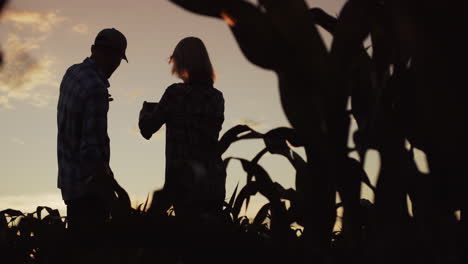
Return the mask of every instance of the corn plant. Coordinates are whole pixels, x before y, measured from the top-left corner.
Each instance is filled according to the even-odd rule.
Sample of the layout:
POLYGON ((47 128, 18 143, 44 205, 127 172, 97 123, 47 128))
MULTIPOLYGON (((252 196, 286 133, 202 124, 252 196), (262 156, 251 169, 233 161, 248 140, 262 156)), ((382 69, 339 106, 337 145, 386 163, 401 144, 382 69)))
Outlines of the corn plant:
MULTIPOLYGON (((175 262, 218 262, 237 263, 246 259, 250 262, 379 263, 467 263, 468 235, 466 190, 468 186, 466 161, 467 137, 467 107, 464 89, 466 81, 463 65, 468 57, 464 33, 468 27, 467 4, 460 1, 348 0, 336 18, 317 8, 309 8, 304 0, 259 0, 257 4, 241 0, 170 0, 190 12, 225 20, 245 57, 253 64, 276 73, 282 106, 292 128, 278 128, 263 134, 241 125, 228 130, 220 140, 220 152, 224 153, 234 141, 250 139, 264 140, 266 146, 252 159, 231 157, 224 160, 225 169, 232 162, 240 162, 246 173, 247 185, 236 190, 224 207, 223 216, 185 222, 170 214, 170 202, 164 190, 155 192, 147 210, 131 208, 129 195, 116 183, 114 217, 107 227, 114 246, 128 248, 117 253, 130 263, 175 262), (284 156, 296 170, 296 187, 288 190, 273 181, 259 162, 267 152, 284 156), (380 163, 377 185, 372 186, 363 168, 367 152, 372 149, 379 153, 380 163), (251 196, 259 193, 269 200, 252 220, 241 214, 242 205, 249 206, 251 196), (429 173, 420 172, 415 161, 415 150, 423 152, 427 158, 429 173), (375 203, 361 199, 361 184, 367 184, 374 192, 375 203), (349 149, 347 144, 351 119, 356 120, 358 129, 352 136, 356 149, 349 149), (331 49, 327 50, 317 26, 329 32, 333 37, 331 49), (343 209, 342 230, 333 231, 337 216, 337 208, 343 209), (304 147, 307 156, 305 160, 288 146, 287 142, 296 147, 304 147), (293 222, 303 226, 303 232, 290 228, 293 222), (360 159, 353 159, 348 156, 351 151, 357 151, 360 159), (335 202, 336 192, 341 196, 341 204, 335 202), (371 46, 363 45, 369 37, 371 46), (349 100, 352 109, 346 109, 349 100)), ((10 263, 59 263, 60 242, 65 235, 66 221, 51 208, 39 207, 34 214, 25 214, 11 209, 0 212, 0 255, 10 263), (41 217, 44 210, 48 212, 47 216, 41 217)), ((6 1, 0 1, 1 8, 6 1)))
POLYGON ((304 237, 309 251, 304 254, 310 260, 325 261, 334 236, 332 230, 335 219, 335 192, 339 192, 343 200, 344 209, 342 237, 347 260, 386 263, 460 263, 467 258, 459 249, 467 246, 467 226, 462 214, 468 209, 464 190, 468 185, 465 161, 467 141, 465 124, 467 116, 464 90, 457 88, 466 83, 461 65, 467 60, 466 41, 462 36, 468 23, 465 17, 468 9, 465 3, 454 1, 348 0, 336 18, 317 8, 309 8, 304 0, 259 0, 257 4, 239 0, 170 0, 175 4, 197 14, 223 19, 227 22, 242 52, 249 61, 262 68, 274 71, 279 78, 279 90, 283 109, 307 155, 307 176, 303 186, 304 237), (361 224, 360 183, 363 162, 369 149, 377 150, 380 154, 381 166, 375 191, 374 226, 379 226, 368 237, 369 241, 362 241, 363 232, 361 224), (353 136, 360 159, 359 163, 348 158, 347 140, 349 131, 350 113, 357 122, 358 130, 353 136), (426 154, 430 172, 424 175, 416 168, 413 152, 405 147, 405 141, 426 154), (315 26, 319 26, 330 32, 333 37, 331 49, 327 50, 315 26), (413 216, 408 213, 407 196, 412 202, 413 216), (372 43, 370 48, 362 44, 369 36, 372 43), (345 107, 349 98, 352 106, 349 113, 345 107), (456 220, 455 211, 461 212, 462 220, 456 220), (455 235, 455 230, 460 227, 461 237, 455 235))

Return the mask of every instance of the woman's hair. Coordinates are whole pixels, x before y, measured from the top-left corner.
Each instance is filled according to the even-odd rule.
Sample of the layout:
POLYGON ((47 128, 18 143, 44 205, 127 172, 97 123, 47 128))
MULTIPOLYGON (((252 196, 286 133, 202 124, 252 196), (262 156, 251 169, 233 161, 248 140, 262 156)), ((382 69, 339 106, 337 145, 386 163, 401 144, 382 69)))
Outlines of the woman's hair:
POLYGON ((183 39, 178 43, 169 59, 169 63, 173 65, 172 70, 172 74, 174 74, 188 82, 197 83, 204 83, 213 84, 215 78, 215 74, 206 48, 201 39, 194 37, 188 37, 183 39))

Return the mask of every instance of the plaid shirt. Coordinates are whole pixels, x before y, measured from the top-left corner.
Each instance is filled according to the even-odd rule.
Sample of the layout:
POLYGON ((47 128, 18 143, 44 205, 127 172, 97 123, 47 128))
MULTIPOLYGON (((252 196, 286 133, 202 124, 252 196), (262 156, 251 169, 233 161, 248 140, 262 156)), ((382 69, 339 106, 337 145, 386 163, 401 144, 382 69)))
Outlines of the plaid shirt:
POLYGON ((80 64, 76 64, 70 67, 65 74, 60 86, 60 93, 57 110, 57 120, 58 130, 57 145, 58 167, 58 186, 62 192, 62 196, 65 201, 79 198, 87 194, 99 192, 93 185, 96 171, 103 169, 112 174, 109 165, 110 155, 109 138, 107 132, 107 114, 109 107, 109 95, 108 91, 109 83, 99 72, 91 58, 87 58, 80 64))
POLYGON ((218 137, 224 121, 224 98, 221 92, 211 86, 178 83, 172 85, 167 88, 160 101, 152 113, 143 116, 140 120, 139 125, 141 134, 148 139, 166 123, 166 180, 165 187, 172 185, 180 191, 184 184, 186 189, 193 189, 195 183, 186 176, 181 176, 177 170, 189 163, 192 170, 200 174, 214 174, 213 178, 205 179, 211 182, 218 193, 224 197, 224 181, 221 156, 218 150, 218 137))

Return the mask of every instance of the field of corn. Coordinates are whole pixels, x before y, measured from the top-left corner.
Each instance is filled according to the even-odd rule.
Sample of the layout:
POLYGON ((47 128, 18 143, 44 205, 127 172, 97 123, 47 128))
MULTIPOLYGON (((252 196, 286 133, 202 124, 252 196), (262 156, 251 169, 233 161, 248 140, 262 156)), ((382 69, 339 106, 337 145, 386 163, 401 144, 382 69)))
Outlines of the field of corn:
MULTIPOLYGON (((252 159, 228 158, 224 160, 225 168, 232 162, 240 162, 247 175, 247 185, 238 187, 226 205, 222 217, 203 216, 184 222, 159 205, 164 201, 164 191, 156 191, 151 200, 134 210, 125 191, 117 185, 113 217, 106 227, 109 243, 104 263, 375 263, 424 263, 457 264, 468 263, 468 164, 468 115, 466 65, 467 57, 468 5, 465 1, 405 0, 348 0, 336 18, 317 8, 309 8, 304 0, 260 0, 256 3, 239 0, 169 0, 187 11, 225 20, 245 57, 253 64, 276 73, 282 106, 292 128, 277 128, 263 135, 242 124, 228 130, 220 140, 220 149, 224 152, 236 140, 259 139, 264 141, 266 147, 252 159), (267 152, 286 157, 295 169, 295 189, 286 189, 271 180, 266 169, 257 163, 267 152), (372 186, 363 168, 368 150, 378 151, 380 167, 376 186, 372 186), (252 220, 241 215, 241 208, 249 203, 251 196, 259 193, 269 200, 252 220), (415 149, 425 154, 429 171, 421 172, 414 161, 415 149), (362 184, 368 185, 374 193, 374 202, 361 199, 362 184), (327 31, 333 38, 331 47, 327 48, 318 27, 327 31), (305 160, 294 151, 294 147, 304 147, 306 155, 305 160), (350 123, 354 118, 358 129, 350 134, 350 123), (333 231, 336 221, 341 221, 341 231, 333 231), (359 154, 357 160, 348 156, 353 150, 359 154), (350 137, 355 145, 351 148, 347 145, 350 137), (339 207, 343 215, 336 216, 339 207), (341 201, 336 201, 337 192, 341 201)), ((66 219, 50 208, 38 207, 36 213, 26 214, 13 210, 0 211, 0 255, 3 263, 62 263, 67 253, 66 219)))

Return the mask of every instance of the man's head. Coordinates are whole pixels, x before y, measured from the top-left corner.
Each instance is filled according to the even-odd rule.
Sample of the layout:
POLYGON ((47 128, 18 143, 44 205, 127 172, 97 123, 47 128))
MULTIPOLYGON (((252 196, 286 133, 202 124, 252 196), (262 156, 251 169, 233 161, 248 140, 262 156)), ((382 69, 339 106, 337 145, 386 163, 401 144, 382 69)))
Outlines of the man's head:
POLYGON ((91 57, 98 67, 103 73, 108 80, 113 73, 119 66, 122 59, 126 60, 128 62, 125 52, 127 45, 127 41, 125 36, 119 31, 114 28, 110 28, 108 29, 104 29, 97 34, 95 41, 91 48, 92 53, 91 57))

